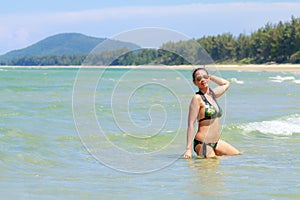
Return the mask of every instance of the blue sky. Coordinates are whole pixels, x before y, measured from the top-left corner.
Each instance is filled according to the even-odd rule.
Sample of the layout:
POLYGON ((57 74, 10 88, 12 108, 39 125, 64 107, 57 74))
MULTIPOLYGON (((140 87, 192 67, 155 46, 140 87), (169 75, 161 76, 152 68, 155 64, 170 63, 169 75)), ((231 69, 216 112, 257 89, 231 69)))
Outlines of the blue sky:
POLYGON ((174 30, 186 35, 191 38, 199 38, 205 35, 215 35, 229 32, 235 35, 242 33, 248 34, 257 29, 264 26, 267 22, 276 23, 280 20, 285 21, 289 21, 292 15, 296 17, 300 17, 300 1, 295 1, 291 0, 287 1, 274 0, 258 1, 219 0, 215 1, 201 0, 149 0, 87 0, 83 1, 65 0, 41 0, 43 1, 29 0, 24 1, 16 0, 1 1, 0 14, 0 55, 12 50, 23 48, 49 36, 59 33, 73 32, 77 32, 92 36, 101 37, 111 37, 119 33, 133 29, 145 27, 159 27, 174 30))

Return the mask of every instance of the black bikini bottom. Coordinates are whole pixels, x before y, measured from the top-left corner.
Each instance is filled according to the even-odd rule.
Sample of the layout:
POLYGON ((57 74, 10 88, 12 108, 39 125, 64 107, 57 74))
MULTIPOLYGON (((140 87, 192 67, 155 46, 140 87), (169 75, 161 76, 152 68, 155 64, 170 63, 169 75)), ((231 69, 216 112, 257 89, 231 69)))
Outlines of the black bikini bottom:
POLYGON ((206 158, 206 145, 207 145, 213 148, 214 149, 216 149, 218 142, 214 143, 207 143, 194 139, 194 149, 195 153, 196 151, 195 149, 198 144, 202 144, 203 145, 202 152, 205 158, 206 158))

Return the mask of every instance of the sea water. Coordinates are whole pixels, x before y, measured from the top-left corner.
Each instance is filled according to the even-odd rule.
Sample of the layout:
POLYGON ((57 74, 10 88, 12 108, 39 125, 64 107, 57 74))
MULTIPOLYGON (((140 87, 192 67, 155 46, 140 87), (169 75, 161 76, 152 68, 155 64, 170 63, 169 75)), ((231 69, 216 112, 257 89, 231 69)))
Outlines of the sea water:
POLYGON ((194 155, 193 159, 183 159, 182 155, 185 149, 186 123, 189 102, 196 89, 191 83, 191 70, 169 70, 143 69, 132 71, 128 69, 110 69, 99 72, 99 69, 91 69, 87 71, 90 76, 80 81, 80 76, 85 74, 78 69, 45 69, 1 68, 0 74, 0 199, 7 199, 300 199, 300 161, 299 157, 300 147, 300 74, 291 72, 235 71, 221 71, 216 73, 231 82, 231 87, 219 101, 223 109, 221 138, 233 145, 245 154, 239 156, 227 157, 223 156, 218 159, 200 159, 194 155))

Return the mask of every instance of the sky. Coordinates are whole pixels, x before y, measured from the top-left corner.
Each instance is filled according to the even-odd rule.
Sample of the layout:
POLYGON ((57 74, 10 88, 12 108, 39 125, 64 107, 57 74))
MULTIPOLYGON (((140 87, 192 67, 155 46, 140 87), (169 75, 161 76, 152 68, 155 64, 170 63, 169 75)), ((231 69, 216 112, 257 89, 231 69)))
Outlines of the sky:
POLYGON ((38 1, 36 0, 0 0, 0 55, 13 50, 24 48, 50 36, 60 33, 81 33, 89 36, 93 36, 103 38, 110 38, 120 33, 139 28, 150 27, 155 27, 165 29, 169 29, 185 35, 189 38, 198 38, 209 35, 215 35, 225 33, 230 33, 237 35, 241 33, 246 34, 250 34, 263 26, 267 23, 277 23, 280 21, 289 21, 292 15, 295 17, 300 17, 300 0, 296 1, 270 0, 260 1, 250 0, 246 1, 236 0, 219 0, 215 1, 211 0, 115 0, 47 0, 38 1))

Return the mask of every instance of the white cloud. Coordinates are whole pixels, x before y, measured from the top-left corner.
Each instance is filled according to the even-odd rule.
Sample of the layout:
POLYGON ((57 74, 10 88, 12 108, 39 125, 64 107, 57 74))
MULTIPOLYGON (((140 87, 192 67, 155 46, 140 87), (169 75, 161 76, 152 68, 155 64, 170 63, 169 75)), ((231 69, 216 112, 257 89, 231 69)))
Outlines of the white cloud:
POLYGON ((171 6, 133 6, 106 8, 89 10, 48 13, 25 13, 10 15, 0 15, 0 41, 1 45, 0 54, 12 49, 8 48, 20 48, 57 32, 64 32, 75 31, 100 36, 98 37, 110 36, 129 29, 148 26, 162 27, 173 29, 193 37, 200 37, 204 35, 216 34, 226 32, 231 32, 235 34, 242 32, 249 32, 263 26, 268 22, 272 22, 276 23, 280 20, 288 21, 293 14, 296 18, 300 8, 300 3, 285 2, 279 3, 265 2, 250 2, 248 3, 214 3, 181 5, 171 6))

